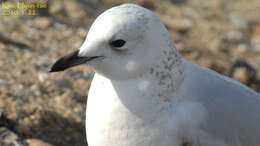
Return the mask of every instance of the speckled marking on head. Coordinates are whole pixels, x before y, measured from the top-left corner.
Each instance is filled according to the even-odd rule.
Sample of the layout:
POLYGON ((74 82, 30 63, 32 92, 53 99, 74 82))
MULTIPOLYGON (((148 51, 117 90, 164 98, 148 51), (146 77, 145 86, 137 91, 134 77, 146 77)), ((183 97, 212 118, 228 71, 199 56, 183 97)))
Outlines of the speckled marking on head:
POLYGON ((150 68, 150 73, 154 75, 155 75, 155 77, 159 79, 157 83, 161 86, 163 86, 168 89, 173 91, 177 89, 183 80, 184 78, 184 67, 182 63, 181 56, 178 52, 172 40, 170 35, 166 33, 163 33, 161 37, 163 37, 164 38, 166 43, 167 43, 167 47, 162 49, 163 57, 163 59, 157 64, 150 68))

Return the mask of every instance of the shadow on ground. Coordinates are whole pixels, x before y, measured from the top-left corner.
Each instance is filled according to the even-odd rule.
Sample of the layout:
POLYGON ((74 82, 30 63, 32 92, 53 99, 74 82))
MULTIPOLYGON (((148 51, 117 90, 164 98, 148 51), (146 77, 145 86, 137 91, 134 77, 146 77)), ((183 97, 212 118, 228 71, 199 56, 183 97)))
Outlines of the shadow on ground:
POLYGON ((87 146, 84 123, 79 123, 71 119, 62 117, 62 116, 54 112, 50 111, 43 111, 42 114, 41 118, 39 121, 39 123, 31 126, 29 128, 31 132, 30 133, 26 133, 20 134, 24 137, 27 138, 32 138, 41 139, 41 140, 54 145, 57 146, 87 146))

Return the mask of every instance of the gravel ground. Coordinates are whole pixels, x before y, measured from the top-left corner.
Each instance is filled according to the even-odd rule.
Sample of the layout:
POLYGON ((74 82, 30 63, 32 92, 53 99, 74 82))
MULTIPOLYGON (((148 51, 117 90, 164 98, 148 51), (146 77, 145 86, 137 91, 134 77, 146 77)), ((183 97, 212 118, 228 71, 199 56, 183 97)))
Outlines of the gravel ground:
MULTIPOLYGON (((62 73, 48 74, 46 70, 59 57, 79 48, 85 37, 91 24, 97 15, 106 9, 127 1, 122 0, 105 0, 101 1, 89 0, 45 0, 48 7, 47 9, 36 9, 37 16, 20 15, 16 16, 0 16, 0 137, 0 145, 8 146, 12 143, 15 145, 44 146, 48 146, 52 145, 57 146, 86 146, 84 122, 87 95, 93 72, 86 67, 77 67, 62 73)), ((260 0, 212 0, 208 1, 200 0, 167 0, 161 1, 149 0, 134 0, 134 2, 144 6, 154 11, 166 25, 172 35, 177 47, 185 58, 197 64, 213 69, 218 72, 231 77, 245 84, 259 92, 260 88, 260 20, 258 14, 260 14, 260 0)), ((11 3, 15 3, 15 0, 7 0, 7 4, 11 3)))

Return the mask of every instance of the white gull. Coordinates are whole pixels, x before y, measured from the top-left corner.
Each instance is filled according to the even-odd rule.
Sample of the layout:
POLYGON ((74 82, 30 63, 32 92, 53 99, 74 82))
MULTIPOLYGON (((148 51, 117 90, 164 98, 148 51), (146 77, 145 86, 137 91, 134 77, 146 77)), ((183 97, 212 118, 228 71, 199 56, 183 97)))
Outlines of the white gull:
POLYGON ((260 142, 260 95, 243 85, 229 78, 223 76, 211 70, 200 67, 189 62, 182 58, 176 49, 169 33, 157 16, 149 10, 133 4, 124 4, 110 9, 101 14, 95 21, 91 27, 84 43, 80 49, 58 60, 51 68, 50 72, 62 71, 70 67, 82 64, 88 64, 94 69, 96 73, 92 82, 88 97, 86 125, 87 137, 90 146, 259 146, 260 142))

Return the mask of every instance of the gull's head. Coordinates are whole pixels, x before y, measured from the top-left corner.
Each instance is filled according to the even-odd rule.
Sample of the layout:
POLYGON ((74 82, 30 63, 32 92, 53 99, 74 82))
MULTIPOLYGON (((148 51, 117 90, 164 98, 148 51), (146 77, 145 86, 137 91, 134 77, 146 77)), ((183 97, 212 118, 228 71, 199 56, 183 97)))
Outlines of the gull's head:
POLYGON ((94 22, 91 27, 83 44, 80 49, 58 60, 52 67, 50 71, 53 72, 58 71, 62 71, 70 67, 81 64, 88 64, 98 73, 108 78, 116 80, 128 79, 135 78, 149 71, 154 64, 162 57, 164 52, 163 49, 173 46, 170 36, 165 27, 156 15, 149 10, 134 4, 125 4, 111 8, 100 15, 94 22))

